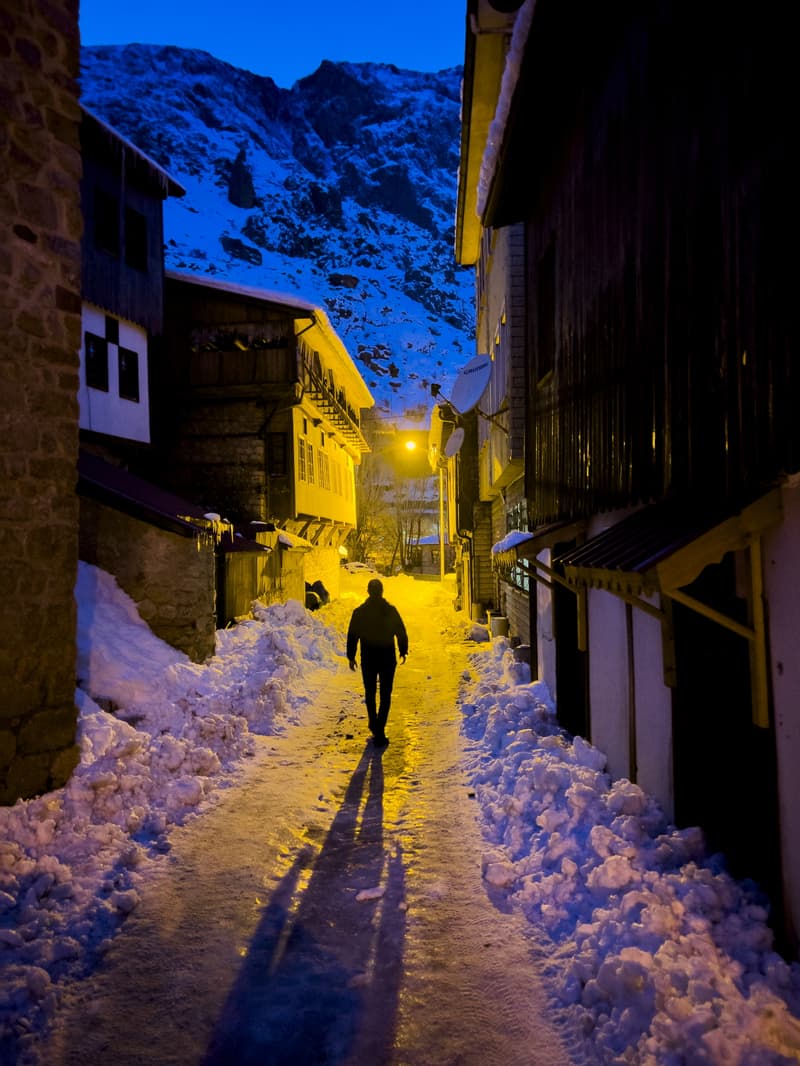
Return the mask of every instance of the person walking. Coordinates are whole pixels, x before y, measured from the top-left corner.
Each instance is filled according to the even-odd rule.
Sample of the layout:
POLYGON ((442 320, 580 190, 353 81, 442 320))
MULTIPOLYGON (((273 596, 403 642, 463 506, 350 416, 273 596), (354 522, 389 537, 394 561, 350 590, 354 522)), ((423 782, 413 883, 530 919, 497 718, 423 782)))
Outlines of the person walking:
POLYGON ((356 653, 360 642, 362 676, 370 731, 376 746, 385 747, 388 743, 385 728, 390 708, 394 677, 397 664, 395 641, 401 664, 405 663, 408 652, 408 636, 400 614, 383 596, 383 583, 376 578, 369 581, 367 588, 368 598, 352 612, 347 635, 347 656, 351 670, 356 671, 356 653), (379 684, 379 701, 376 709, 376 696, 379 684))

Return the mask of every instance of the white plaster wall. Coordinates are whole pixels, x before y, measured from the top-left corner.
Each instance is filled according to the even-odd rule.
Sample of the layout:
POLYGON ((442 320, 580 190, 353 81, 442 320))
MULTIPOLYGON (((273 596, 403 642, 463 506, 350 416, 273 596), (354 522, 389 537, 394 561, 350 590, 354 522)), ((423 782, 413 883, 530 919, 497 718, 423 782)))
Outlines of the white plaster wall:
POLYGON ((608 756, 608 769, 613 778, 628 778, 630 772, 629 757, 627 643, 624 602, 618 597, 604 590, 589 589, 587 597, 589 636, 589 671, 592 744, 608 756))
POLYGON ((79 398, 80 428, 117 437, 149 443, 150 433, 148 370, 148 343, 146 330, 119 318, 119 345, 108 344, 108 392, 86 386, 84 336, 87 331, 104 338, 106 312, 86 302, 82 310, 79 398), (139 402, 124 399, 119 396, 118 351, 119 346, 138 352, 139 402))
MULTIPOLYGON (((637 782, 642 789, 656 798, 670 821, 674 820, 672 709, 672 690, 663 682, 663 659, 661 622, 639 609, 634 609, 634 666, 636 713, 636 726, 637 782)), ((657 605, 655 599, 649 599, 652 604, 657 605)))
POLYGON ((784 486, 783 495, 784 521, 777 529, 764 536, 764 584, 770 640, 769 654, 777 750, 778 788, 785 898, 790 930, 796 938, 800 938, 800 774, 797 769, 800 763, 800 483, 784 486))
POLYGON ((330 488, 321 488, 319 482, 320 430, 312 425, 311 417, 298 406, 292 410, 292 447, 294 451, 294 470, 295 510, 296 514, 312 515, 354 526, 356 522, 355 478, 353 457, 333 438, 325 438, 324 452, 328 457, 330 468, 330 488), (297 452, 298 448, 298 439, 303 433, 304 418, 309 431, 305 439, 313 446, 314 464, 314 482, 299 480, 297 452), (339 469, 338 479, 334 472, 334 467, 339 469))

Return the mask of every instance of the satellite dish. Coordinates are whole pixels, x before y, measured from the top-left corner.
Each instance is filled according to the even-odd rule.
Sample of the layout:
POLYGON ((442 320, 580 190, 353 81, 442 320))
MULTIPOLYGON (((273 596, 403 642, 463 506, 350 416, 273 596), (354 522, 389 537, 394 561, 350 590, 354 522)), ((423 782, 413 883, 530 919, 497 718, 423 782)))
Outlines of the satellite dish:
POLYGON ((449 458, 453 457, 457 454, 464 442, 465 432, 462 427, 457 427, 450 435, 444 449, 444 455, 449 458))
POLYGON ((492 370, 492 363, 490 357, 484 354, 473 357, 460 371, 453 386, 450 401, 455 410, 462 414, 468 412, 477 405, 490 379, 492 370))

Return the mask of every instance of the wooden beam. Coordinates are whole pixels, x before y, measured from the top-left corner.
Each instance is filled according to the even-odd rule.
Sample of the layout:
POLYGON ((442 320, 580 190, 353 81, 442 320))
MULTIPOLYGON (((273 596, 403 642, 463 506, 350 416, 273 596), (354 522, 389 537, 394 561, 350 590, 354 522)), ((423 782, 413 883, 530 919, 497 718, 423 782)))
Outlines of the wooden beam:
POLYGON ((692 610, 717 623, 750 641, 755 641, 757 637, 756 629, 744 625, 679 590, 675 589, 664 593, 672 599, 688 607, 692 610))

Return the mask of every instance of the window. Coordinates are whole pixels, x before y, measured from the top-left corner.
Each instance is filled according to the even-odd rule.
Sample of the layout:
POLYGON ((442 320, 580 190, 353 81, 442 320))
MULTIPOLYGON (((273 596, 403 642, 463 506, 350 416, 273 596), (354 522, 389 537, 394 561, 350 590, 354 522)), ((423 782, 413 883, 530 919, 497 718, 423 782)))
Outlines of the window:
POLYGON ((115 256, 119 256, 120 250, 120 226, 119 203, 118 199, 101 188, 96 187, 94 198, 94 240, 96 248, 115 256))
POLYGON ((118 368, 119 394, 121 398, 138 403, 140 399, 139 388, 139 364, 137 352, 120 346, 118 352, 118 368))
POLYGON ((507 580, 511 584, 527 593, 530 593, 530 578, 527 572, 521 566, 515 566, 510 569, 507 580))
MULTIPOLYGON (((526 531, 528 528, 527 499, 521 499, 507 510, 506 517, 506 528, 508 532, 515 530, 526 531)), ((511 567, 506 579, 509 583, 526 592, 530 592, 530 576, 524 567, 518 565, 511 567)))
POLYGON ((314 484, 315 480, 314 457, 314 451, 313 447, 310 443, 306 442, 307 473, 309 484, 314 484))
POLYGON ((267 446, 267 476, 272 477, 284 477, 287 473, 287 459, 286 434, 279 432, 268 433, 266 442, 267 446))
POLYGON ((306 481, 306 447, 304 439, 301 436, 298 440, 298 476, 299 480, 306 481))
POLYGON ((86 332, 84 340, 85 368, 87 386, 106 392, 109 388, 108 359, 108 344, 106 339, 90 332, 86 332))
POLYGON ((148 243, 147 238, 147 219, 145 215, 131 207, 126 207, 125 214, 125 261, 128 266, 143 272, 147 270, 148 243))

